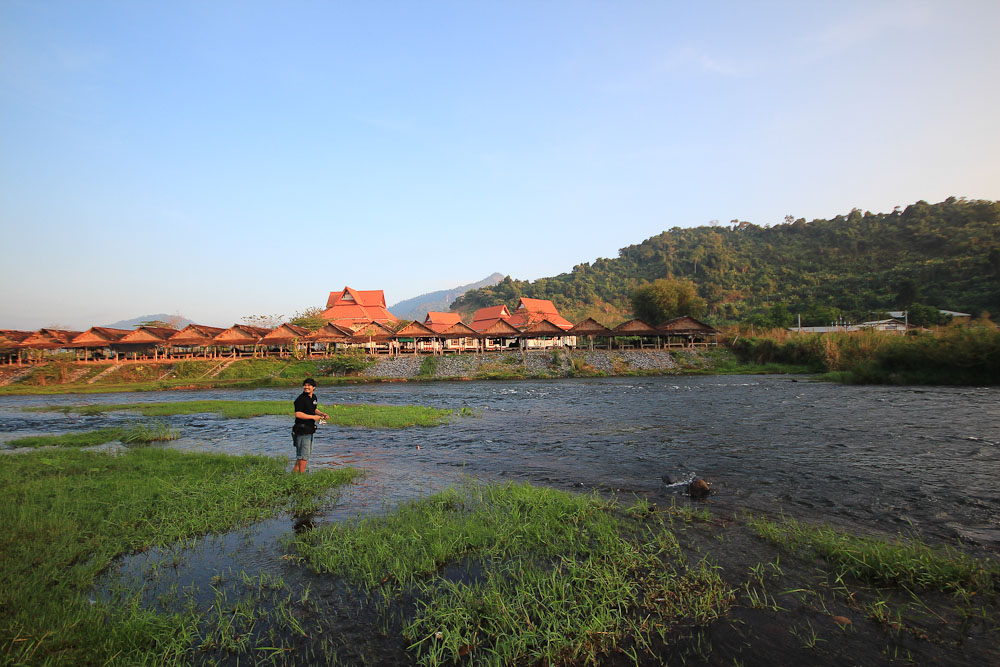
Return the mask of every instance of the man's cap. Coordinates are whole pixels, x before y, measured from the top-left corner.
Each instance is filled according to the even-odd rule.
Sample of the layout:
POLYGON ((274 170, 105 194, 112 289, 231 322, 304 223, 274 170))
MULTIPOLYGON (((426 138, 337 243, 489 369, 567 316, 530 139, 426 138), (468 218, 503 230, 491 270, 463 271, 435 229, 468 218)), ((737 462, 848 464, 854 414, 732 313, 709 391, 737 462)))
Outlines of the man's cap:
POLYGON ((316 381, 312 378, 307 378, 303 381, 303 385, 310 385, 314 387, 318 386, 317 385, 316 381))

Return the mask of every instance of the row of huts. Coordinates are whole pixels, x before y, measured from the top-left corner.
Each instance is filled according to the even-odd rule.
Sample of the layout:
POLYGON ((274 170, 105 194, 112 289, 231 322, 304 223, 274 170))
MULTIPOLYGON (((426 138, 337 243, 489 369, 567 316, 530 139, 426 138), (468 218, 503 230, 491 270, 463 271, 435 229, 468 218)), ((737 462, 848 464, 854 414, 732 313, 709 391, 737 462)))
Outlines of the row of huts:
POLYGON ((399 320, 386 311, 380 291, 360 292, 347 288, 341 293, 332 293, 325 317, 331 316, 322 327, 313 331, 288 323, 269 329, 239 323, 227 328, 191 324, 179 330, 145 325, 132 330, 94 327, 82 332, 47 329, 32 332, 0 330, 0 361, 17 364, 45 360, 55 353, 73 353, 79 361, 118 360, 145 360, 238 357, 250 358, 324 356, 353 349, 370 354, 421 354, 478 353, 515 349, 542 349, 556 347, 620 348, 625 347, 688 347, 715 344, 719 331, 687 315, 652 326, 633 318, 610 329, 590 317, 574 325, 560 316, 549 300, 522 299, 512 314, 505 305, 480 309, 468 325, 455 313, 429 312, 423 322, 399 320), (382 298, 381 310, 365 310, 362 300, 373 300, 382 298), (335 302, 346 296, 352 310, 337 310, 335 302))

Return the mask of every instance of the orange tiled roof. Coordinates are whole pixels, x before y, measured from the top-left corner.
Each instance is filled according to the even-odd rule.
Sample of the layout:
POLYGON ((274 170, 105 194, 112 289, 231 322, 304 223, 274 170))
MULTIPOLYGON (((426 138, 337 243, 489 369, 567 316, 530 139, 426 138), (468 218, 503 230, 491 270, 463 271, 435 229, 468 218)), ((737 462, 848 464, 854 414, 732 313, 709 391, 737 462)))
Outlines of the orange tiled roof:
POLYGON ((428 312, 423 324, 435 332, 440 333, 461 321, 461 317, 458 313, 428 312))
POLYGON ((511 316, 509 311, 505 305, 500 305, 481 308, 474 313, 472 323, 470 324, 471 328, 478 332, 481 332, 496 324, 499 320, 507 321, 511 316))
POLYGON ((328 299, 327 308, 322 315, 324 319, 334 322, 344 324, 361 323, 373 321, 380 322, 394 322, 398 319, 387 310, 383 290, 373 290, 363 291, 345 287, 341 292, 331 292, 328 299))
POLYGON ((526 328, 546 320, 565 330, 572 328, 572 323, 560 316, 552 301, 548 300, 522 297, 509 322, 519 328, 526 328))

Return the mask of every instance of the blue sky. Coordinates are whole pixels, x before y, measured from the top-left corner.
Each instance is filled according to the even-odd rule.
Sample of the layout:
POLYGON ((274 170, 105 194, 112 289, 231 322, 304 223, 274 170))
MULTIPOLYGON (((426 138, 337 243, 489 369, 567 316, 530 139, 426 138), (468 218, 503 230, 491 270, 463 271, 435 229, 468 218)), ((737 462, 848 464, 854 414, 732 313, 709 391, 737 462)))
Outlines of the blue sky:
POLYGON ((979 2, 223 2, 72 2, 5 0, 0 5, 0 328, 33 329, 58 323, 80 329, 155 312, 179 313, 203 324, 227 326, 251 314, 286 315, 324 303, 331 289, 384 289, 388 303, 478 280, 495 271, 530 280, 564 272, 665 230, 735 219, 777 224, 785 217, 826 218, 858 208, 875 211, 953 196, 1000 200, 1000 45, 1000 2, 979 2))

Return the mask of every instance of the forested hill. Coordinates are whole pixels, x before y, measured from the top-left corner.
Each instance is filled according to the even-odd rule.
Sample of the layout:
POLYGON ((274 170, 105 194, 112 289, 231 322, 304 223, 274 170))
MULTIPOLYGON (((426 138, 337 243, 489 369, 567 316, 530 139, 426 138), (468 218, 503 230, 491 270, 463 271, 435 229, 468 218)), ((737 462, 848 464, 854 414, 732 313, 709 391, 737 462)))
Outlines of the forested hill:
POLYGON ((662 278, 691 280, 708 303, 708 318, 716 322, 758 320, 776 311, 803 315, 803 323, 825 324, 837 313, 853 319, 868 319, 871 312, 905 308, 916 303, 978 315, 983 311, 1000 312, 1000 202, 950 198, 935 205, 922 201, 890 213, 851 212, 828 220, 786 220, 786 224, 764 227, 736 220, 728 225, 675 228, 619 251, 619 257, 580 264, 570 272, 530 282, 506 278, 494 286, 468 292, 452 303, 451 310, 467 315, 479 307, 505 303, 512 309, 520 296, 551 299, 565 317, 575 322, 589 316, 612 325, 631 314, 630 292, 647 282, 662 278))

